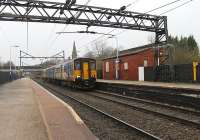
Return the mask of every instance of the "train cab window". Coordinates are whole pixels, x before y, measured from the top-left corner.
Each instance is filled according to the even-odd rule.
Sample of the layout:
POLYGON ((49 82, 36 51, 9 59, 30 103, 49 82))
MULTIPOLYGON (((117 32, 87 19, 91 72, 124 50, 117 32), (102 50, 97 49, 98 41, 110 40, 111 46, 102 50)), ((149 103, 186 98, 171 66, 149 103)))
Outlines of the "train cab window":
POLYGON ((80 70, 80 62, 75 62, 75 70, 80 70))
POLYGON ((90 68, 91 70, 95 70, 96 68, 95 62, 91 62, 90 64, 90 68))
POLYGON ((66 63, 64 66, 64 70, 66 73, 68 69, 68 65, 66 63))

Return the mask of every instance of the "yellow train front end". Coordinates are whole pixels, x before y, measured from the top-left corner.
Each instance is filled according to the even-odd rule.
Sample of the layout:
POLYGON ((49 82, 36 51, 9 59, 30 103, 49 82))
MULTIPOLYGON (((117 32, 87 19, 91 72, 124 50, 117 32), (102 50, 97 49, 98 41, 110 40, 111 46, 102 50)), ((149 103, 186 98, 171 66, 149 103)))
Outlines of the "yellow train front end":
POLYGON ((96 61, 95 59, 87 58, 79 58, 74 60, 74 76, 75 84, 78 88, 85 89, 91 89, 95 87, 97 75, 96 68, 96 61))

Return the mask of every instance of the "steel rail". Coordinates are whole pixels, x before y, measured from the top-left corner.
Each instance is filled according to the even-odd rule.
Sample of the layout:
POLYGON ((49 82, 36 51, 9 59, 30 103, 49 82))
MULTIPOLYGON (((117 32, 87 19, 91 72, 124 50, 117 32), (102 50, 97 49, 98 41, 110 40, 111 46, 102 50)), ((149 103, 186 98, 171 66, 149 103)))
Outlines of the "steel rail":
POLYGON ((89 95, 94 97, 109 101, 123 105, 127 106, 128 107, 136 109, 134 110, 142 111, 142 112, 154 114, 154 115, 166 118, 167 119, 182 123, 183 124, 184 124, 197 127, 198 128, 200 128, 200 123, 199 123, 192 121, 184 119, 169 115, 155 111, 150 110, 140 107, 135 106, 121 101, 118 101, 110 99, 103 97, 98 96, 90 93, 89 95))
POLYGON ((65 98, 69 98, 89 108, 109 118, 121 124, 123 124, 123 125, 136 131, 154 140, 161 140, 160 138, 149 133, 145 131, 130 124, 111 115, 99 109, 81 101, 69 95, 63 94, 63 93, 52 88, 48 86, 41 83, 38 84, 40 84, 44 87, 45 87, 61 95, 65 98))
MULTIPOLYGON (((180 89, 180 91, 176 91, 175 92, 173 87, 172 89, 165 87, 161 87, 160 89, 153 89, 156 88, 158 87, 154 86, 146 86, 142 87, 142 85, 135 85, 129 86, 132 84, 127 84, 127 85, 123 83, 109 83, 109 92, 114 92, 119 93, 128 92, 136 94, 150 93, 155 95, 157 94, 161 95, 174 96, 180 96, 185 97, 180 94, 184 94, 179 92, 181 92, 181 90, 183 90, 183 92, 187 92, 188 89, 184 89, 180 89), (168 94, 163 94, 163 92, 166 93, 168 94), (152 89, 154 90, 150 89, 150 88, 154 88, 152 89), (172 90, 174 91, 170 91, 171 90, 172 90), (162 93, 161 91, 162 89, 162 93)), ((199 106, 195 103, 191 102, 186 102, 181 100, 176 103, 180 104, 180 103, 182 104, 178 106, 181 106, 191 108, 195 108, 195 110, 199 110, 199 106)), ((188 93, 188 95, 200 95, 199 92, 195 91, 194 92, 196 93, 188 93)), ((103 86, 104 88, 108 87, 107 83, 101 83, 102 85, 101 89, 103 86)), ((175 100, 173 98, 169 98, 168 101, 170 101, 174 102, 175 100)), ((194 98, 195 100, 195 97, 191 97, 189 98, 194 98)))
POLYGON ((183 108, 178 106, 174 106, 166 104, 158 103, 159 102, 154 102, 146 100, 133 97, 129 97, 124 95, 120 95, 113 93, 103 91, 99 90, 94 90, 97 92, 101 94, 105 94, 113 96, 122 98, 138 102, 143 103, 144 103, 156 106, 165 107, 171 109, 177 110, 187 113, 196 114, 194 115, 200 116, 200 111, 197 111, 190 109, 183 108))

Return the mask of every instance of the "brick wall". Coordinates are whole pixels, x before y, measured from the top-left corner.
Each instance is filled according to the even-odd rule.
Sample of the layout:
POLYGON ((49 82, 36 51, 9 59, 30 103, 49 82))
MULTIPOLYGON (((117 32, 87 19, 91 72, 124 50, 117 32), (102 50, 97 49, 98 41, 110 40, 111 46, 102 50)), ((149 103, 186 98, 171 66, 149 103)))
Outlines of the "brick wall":
MULTIPOLYGON (((124 55, 119 57, 120 61, 119 68, 119 79, 122 80, 138 80, 138 67, 143 66, 144 66, 144 60, 147 60, 148 64, 148 66, 153 66, 154 64, 154 53, 152 48, 150 48, 143 51, 131 54, 124 55), (125 70, 124 67, 124 63, 128 63, 128 70, 125 70)), ((105 59, 103 62, 103 79, 112 80, 116 79, 115 78, 115 59, 117 58, 108 58, 110 59, 105 59), (106 62, 109 62, 109 72, 106 72, 106 62)))

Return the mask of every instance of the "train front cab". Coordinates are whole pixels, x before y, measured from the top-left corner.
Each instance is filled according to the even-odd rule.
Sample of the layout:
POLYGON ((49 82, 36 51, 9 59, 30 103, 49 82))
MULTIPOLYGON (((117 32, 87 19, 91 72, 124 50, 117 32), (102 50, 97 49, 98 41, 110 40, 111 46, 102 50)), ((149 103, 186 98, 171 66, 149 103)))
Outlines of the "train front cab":
POLYGON ((76 59, 74 62, 74 72, 75 80, 75 84, 79 86, 77 87, 84 89, 84 88, 86 89, 90 89, 94 88, 94 87, 96 83, 96 61, 93 59, 89 59, 84 58, 80 59, 76 59))

